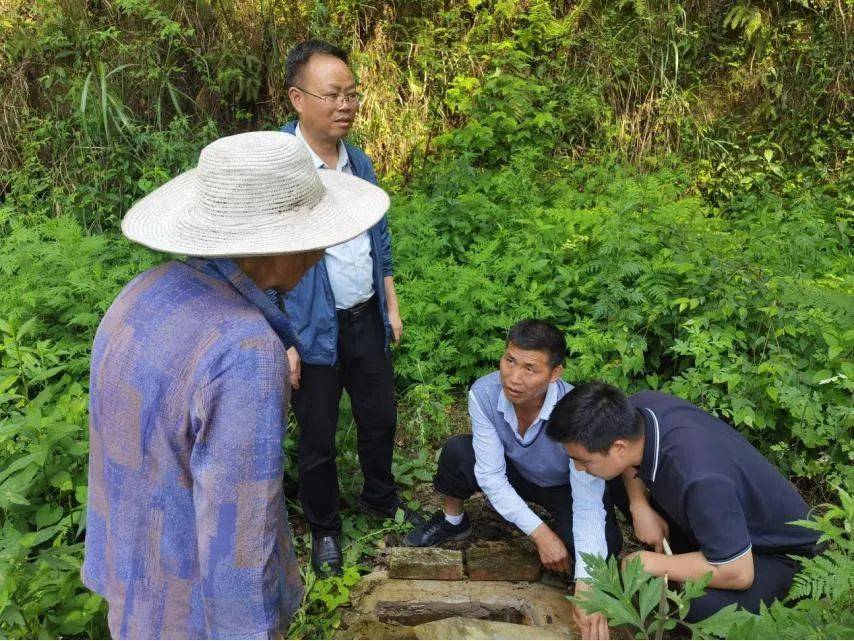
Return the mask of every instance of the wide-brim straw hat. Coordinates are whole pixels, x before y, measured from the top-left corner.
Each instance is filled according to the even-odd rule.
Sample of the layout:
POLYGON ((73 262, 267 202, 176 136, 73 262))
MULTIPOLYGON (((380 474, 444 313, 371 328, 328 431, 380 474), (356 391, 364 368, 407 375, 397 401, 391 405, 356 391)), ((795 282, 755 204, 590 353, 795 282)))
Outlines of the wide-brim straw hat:
POLYGON ((382 189, 362 179, 336 171, 316 169, 304 144, 292 135, 280 132, 253 132, 220 138, 202 149, 197 167, 179 175, 134 204, 122 220, 122 231, 131 240, 159 251, 195 256, 222 257, 273 255, 318 250, 348 241, 378 222, 389 207, 389 197, 382 189))

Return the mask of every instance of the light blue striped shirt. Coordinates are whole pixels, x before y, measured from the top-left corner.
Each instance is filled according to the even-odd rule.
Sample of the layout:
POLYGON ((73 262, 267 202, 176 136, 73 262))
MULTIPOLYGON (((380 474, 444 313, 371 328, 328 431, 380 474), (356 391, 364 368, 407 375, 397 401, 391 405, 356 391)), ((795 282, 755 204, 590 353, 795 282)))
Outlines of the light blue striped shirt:
MULTIPOLYGON (((479 485, 496 511, 508 521, 513 523, 528 536, 543 522, 511 486, 506 473, 505 450, 497 431, 498 427, 488 417, 473 390, 469 395, 469 412, 471 421, 476 462, 475 475, 479 485)), ((584 472, 578 471, 570 459, 566 480, 571 484, 576 578, 590 577, 581 556, 585 552, 607 558, 607 543, 605 535, 606 514, 603 501, 605 481, 584 472)), ((513 405, 505 396, 503 390, 499 392, 495 409, 511 429, 516 440, 522 446, 527 446, 535 440, 543 429, 555 405, 561 397, 557 381, 549 386, 540 414, 524 434, 520 437, 518 421, 513 405)), ((565 392, 571 390, 572 386, 566 386, 565 392)))

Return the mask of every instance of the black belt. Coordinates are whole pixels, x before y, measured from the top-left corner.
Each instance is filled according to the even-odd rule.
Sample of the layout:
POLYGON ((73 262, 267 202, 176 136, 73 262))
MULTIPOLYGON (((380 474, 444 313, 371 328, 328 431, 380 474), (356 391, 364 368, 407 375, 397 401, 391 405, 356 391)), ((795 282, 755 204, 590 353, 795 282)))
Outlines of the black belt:
POLYGON ((337 317, 339 321, 354 321, 372 309, 372 306, 377 304, 377 297, 375 293, 371 298, 348 309, 337 310, 337 317))

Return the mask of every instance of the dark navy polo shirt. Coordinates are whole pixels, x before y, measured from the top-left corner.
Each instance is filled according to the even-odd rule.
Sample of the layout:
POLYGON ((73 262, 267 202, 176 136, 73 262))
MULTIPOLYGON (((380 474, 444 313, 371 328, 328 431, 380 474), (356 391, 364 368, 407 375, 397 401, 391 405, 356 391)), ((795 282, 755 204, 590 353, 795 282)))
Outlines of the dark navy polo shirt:
POLYGON ((631 396, 630 401, 643 415, 645 422, 645 440, 643 458, 637 474, 650 490, 650 495, 686 534, 695 539, 707 561, 712 564, 722 564, 735 560, 753 548, 754 553, 804 553, 817 541, 818 533, 799 526, 787 525, 791 521, 808 518, 809 508, 792 484, 742 436, 728 424, 684 400, 655 391, 648 391, 631 396))

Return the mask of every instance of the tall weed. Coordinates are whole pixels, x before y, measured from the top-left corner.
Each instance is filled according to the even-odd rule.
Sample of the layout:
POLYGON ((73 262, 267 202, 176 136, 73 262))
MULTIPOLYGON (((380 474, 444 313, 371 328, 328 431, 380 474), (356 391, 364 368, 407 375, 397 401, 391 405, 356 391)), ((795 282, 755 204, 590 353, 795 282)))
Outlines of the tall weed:
POLYGON ((0 221, 0 271, 4 284, 0 291, 0 516, 0 635, 9 638, 70 636, 103 637, 107 634, 103 601, 83 588, 79 575, 83 552, 88 452, 88 354, 95 328, 121 285, 160 258, 121 239, 88 235, 75 220, 67 217, 41 219, 13 215, 7 206, 0 221))
POLYGON ((398 198, 391 213, 399 264, 397 277, 409 330, 398 370, 406 383, 466 385, 494 367, 502 351, 504 332, 516 320, 528 316, 547 317, 567 331, 570 353, 565 374, 571 382, 602 378, 630 390, 649 387, 679 394, 732 422, 789 474, 819 479, 849 475, 853 451, 851 442, 854 332, 854 272, 848 237, 838 223, 838 201, 819 186, 781 197, 771 195, 732 203, 731 216, 714 216, 684 169, 663 169, 647 175, 621 164, 580 165, 568 160, 543 167, 521 156, 496 171, 446 164, 430 177, 428 191, 398 198))

